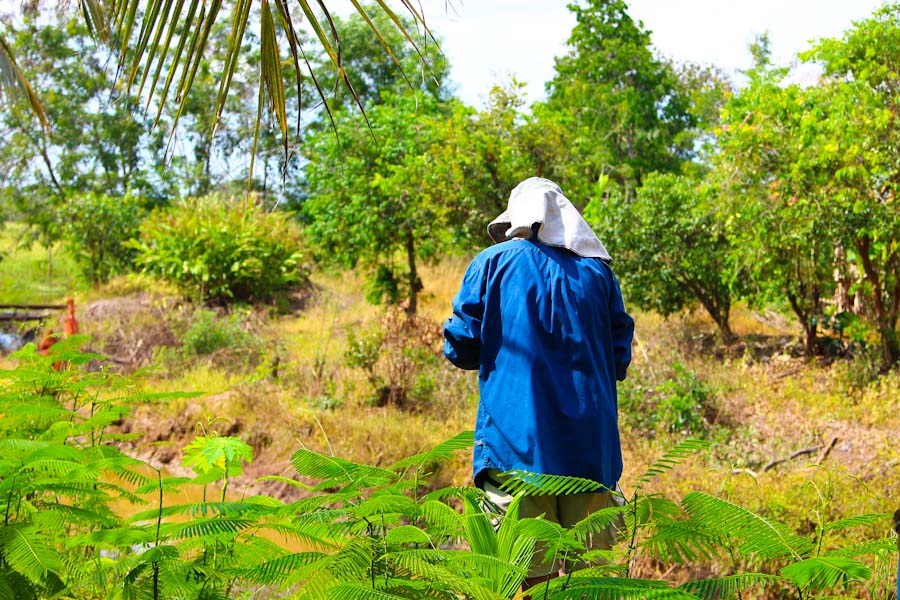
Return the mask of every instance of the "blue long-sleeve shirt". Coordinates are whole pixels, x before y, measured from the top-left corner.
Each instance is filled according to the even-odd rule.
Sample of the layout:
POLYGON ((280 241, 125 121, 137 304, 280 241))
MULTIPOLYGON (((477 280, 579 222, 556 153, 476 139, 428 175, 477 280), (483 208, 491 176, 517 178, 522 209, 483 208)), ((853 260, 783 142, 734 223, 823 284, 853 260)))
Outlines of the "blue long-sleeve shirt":
POLYGON ((618 283, 609 265, 597 258, 584 258, 564 249, 547 246, 538 242, 516 240, 494 245, 480 253, 469 266, 453 303, 453 315, 444 325, 445 356, 460 369, 479 369, 480 400, 476 422, 473 473, 478 484, 488 469, 508 470, 520 469, 538 473, 584 477, 613 488, 623 472, 617 418, 616 380, 623 380, 630 362, 634 323, 625 311, 618 283))

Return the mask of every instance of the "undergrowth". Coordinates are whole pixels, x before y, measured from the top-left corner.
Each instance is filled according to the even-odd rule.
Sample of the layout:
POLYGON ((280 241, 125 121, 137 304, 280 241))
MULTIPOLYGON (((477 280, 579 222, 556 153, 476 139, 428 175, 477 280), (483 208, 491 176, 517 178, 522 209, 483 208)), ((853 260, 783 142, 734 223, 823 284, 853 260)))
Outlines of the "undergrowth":
MULTIPOLYGON (((83 369, 101 358, 78 350, 85 338, 74 336, 54 346, 49 356, 38 355, 32 345, 15 354, 16 368, 0 372, 0 448, 0 515, 0 598, 235 598, 252 596, 337 599, 446 598, 495 599, 515 597, 538 542, 565 563, 586 562, 589 567, 528 591, 534 598, 748 598, 792 596, 802 599, 831 594, 888 598, 897 551, 888 513, 862 513, 833 519, 830 505, 843 489, 817 489, 816 503, 807 510, 810 528, 800 532, 729 499, 696 490, 674 499, 660 492, 661 484, 693 456, 706 453, 711 442, 686 439, 662 452, 636 477, 623 505, 598 511, 567 531, 544 519, 519 519, 515 505, 505 517, 492 514, 473 487, 447 487, 425 491, 435 469, 472 444, 472 433, 461 433, 431 448, 377 467, 300 447, 290 457, 293 474, 261 476, 261 482, 286 485, 303 491, 299 499, 287 502, 262 494, 229 499, 228 490, 254 457, 250 446, 237 437, 203 431, 184 448, 182 464, 193 471, 190 477, 173 477, 117 450, 123 435, 110 433, 135 404, 169 401, 180 393, 145 393, 134 378, 83 369), (623 520, 618 543, 611 551, 585 552, 586 534, 623 520), (686 580, 676 583, 641 573, 647 563, 689 568, 686 580), (167 502, 173 491, 189 487, 202 489, 201 501, 178 504, 167 502), (123 500, 136 506, 125 516, 110 507, 123 500)), ((584 479, 511 472, 507 490, 517 495, 597 491, 601 486, 584 479)))

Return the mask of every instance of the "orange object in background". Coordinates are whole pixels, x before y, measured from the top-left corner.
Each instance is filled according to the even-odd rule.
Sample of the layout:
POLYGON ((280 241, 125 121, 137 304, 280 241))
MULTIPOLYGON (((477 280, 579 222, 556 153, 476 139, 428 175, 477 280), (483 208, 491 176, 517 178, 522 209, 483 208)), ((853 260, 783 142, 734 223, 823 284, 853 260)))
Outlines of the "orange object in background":
POLYGON ((80 333, 79 332, 79 325, 75 316, 75 306, 73 298, 68 298, 67 302, 68 306, 68 311, 64 321, 64 333, 66 336, 80 333))
MULTIPOLYGON (((67 298, 68 311, 63 321, 63 335, 67 336, 79 333, 79 325, 75 315, 75 304, 73 298, 67 298)), ((38 353, 47 356, 50 348, 60 339, 60 335, 55 333, 53 329, 49 329, 42 338, 38 346, 38 353)), ((63 363, 56 361, 53 365, 54 369, 58 371, 62 368, 63 363)))

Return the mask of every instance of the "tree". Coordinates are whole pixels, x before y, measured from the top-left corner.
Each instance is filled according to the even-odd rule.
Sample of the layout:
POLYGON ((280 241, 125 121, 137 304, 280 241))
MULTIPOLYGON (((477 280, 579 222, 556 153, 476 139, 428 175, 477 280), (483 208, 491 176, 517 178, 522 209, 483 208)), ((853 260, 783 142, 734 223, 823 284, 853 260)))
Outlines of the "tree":
POLYGON ((696 126, 696 117, 689 111, 690 99, 685 93, 671 64, 655 56, 651 45, 650 32, 628 15, 625 0, 590 0, 585 6, 570 4, 577 21, 568 41, 569 53, 556 60, 556 74, 548 85, 548 108, 559 115, 563 128, 569 132, 569 147, 580 172, 579 190, 586 192, 604 176, 625 190, 626 197, 630 197, 648 174, 656 171, 677 172, 682 162, 694 154, 692 138, 683 134, 696 126))
POLYGON ((820 145, 824 143, 821 119, 828 110, 828 97, 818 88, 784 84, 785 69, 769 69, 763 56, 757 56, 758 67, 749 72, 751 82, 728 103, 723 113, 722 131, 719 137, 721 151, 717 158, 720 173, 727 174, 726 186, 734 200, 732 208, 733 229, 739 257, 751 275, 752 295, 760 302, 786 298, 802 326, 805 352, 810 356, 816 353, 817 325, 824 311, 823 302, 836 287, 832 275, 835 244, 832 219, 822 205, 828 202, 826 190, 830 174, 821 162, 820 145))
POLYGON ((447 237, 442 205, 433 203, 422 183, 435 162, 428 151, 437 142, 438 122, 448 117, 450 109, 427 94, 415 99, 410 93, 369 108, 371 131, 359 126, 356 115, 344 110, 333 114, 340 136, 326 129, 312 136, 303 149, 308 162, 304 170, 305 199, 302 206, 310 237, 320 250, 320 257, 349 266, 361 263, 375 271, 370 298, 397 302, 405 296, 409 314, 415 314, 421 285, 416 261, 433 256, 447 237), (395 265, 399 255, 406 271, 395 265))
POLYGON ((648 176, 632 201, 624 202, 615 200, 597 201, 586 209, 586 216, 593 221, 604 220, 601 229, 615 234, 614 257, 617 274, 622 278, 628 300, 647 310, 654 310, 666 316, 690 307, 699 302, 714 321, 724 343, 731 344, 736 340, 728 321, 733 296, 740 291, 741 279, 738 267, 731 259, 732 243, 728 236, 725 216, 720 209, 717 186, 684 176, 657 173, 648 176))
POLYGON ((823 187, 827 200, 823 205, 837 229, 837 239, 857 261, 863 276, 861 289, 880 339, 883 369, 892 368, 900 359, 900 346, 896 329, 900 308, 900 214, 895 205, 900 184, 900 164, 896 160, 900 147, 900 47, 900 4, 891 4, 880 9, 869 19, 859 22, 840 39, 822 40, 805 58, 821 61, 825 68, 825 77, 820 87, 828 104, 814 116, 820 121, 820 135, 815 141, 819 164, 830 174, 823 187))
POLYGON ((66 203, 75 195, 86 191, 119 196, 129 192, 158 203, 168 196, 170 190, 162 171, 155 166, 161 163, 160 135, 149 131, 149 121, 141 115, 133 101, 115 94, 109 53, 90 39, 88 30, 78 21, 57 15, 38 16, 25 13, 21 27, 13 31, 12 45, 23 73, 44 95, 43 107, 54 126, 48 130, 39 126, 27 103, 11 103, 10 110, 0 113, 0 124, 4 132, 4 144, 0 145, 0 166, 5 176, 0 184, 0 201, 9 205, 11 215, 29 225, 27 244, 37 240, 48 248, 48 270, 52 268, 50 250, 66 228, 66 203))

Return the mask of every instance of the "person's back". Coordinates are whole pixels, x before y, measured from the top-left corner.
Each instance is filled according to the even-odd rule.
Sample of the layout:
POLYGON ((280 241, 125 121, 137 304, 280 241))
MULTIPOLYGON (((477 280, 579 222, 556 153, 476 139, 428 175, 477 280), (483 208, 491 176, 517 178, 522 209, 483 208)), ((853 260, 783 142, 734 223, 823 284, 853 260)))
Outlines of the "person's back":
MULTIPOLYGON (((502 512, 513 500, 502 488, 504 470, 582 477, 601 483, 608 491, 592 494, 529 497, 521 500, 519 517, 543 516, 569 528, 595 510, 617 504, 616 486, 623 469, 617 422, 616 381, 624 379, 631 357, 633 321, 625 311, 619 286, 609 265, 610 255, 555 183, 531 177, 512 191, 508 209, 487 227, 490 235, 498 244, 481 252, 469 265, 444 330, 446 358, 462 369, 479 369, 480 398, 476 423, 473 471, 475 483, 502 512)), ((542 551, 533 561, 523 588, 557 574, 559 567, 555 561, 542 562, 542 551)), ((615 537, 615 527, 589 536, 588 548, 609 548, 615 537)))
POLYGON ((623 306, 617 283, 609 266, 599 258, 583 258, 566 249, 550 247, 536 240, 506 242, 484 250, 471 264, 453 306, 458 307, 445 329, 449 360, 461 368, 479 368, 481 398, 477 420, 474 470, 477 484, 486 469, 508 470, 517 469, 540 473, 586 477, 612 488, 621 474, 622 466, 616 414, 616 379, 623 379, 630 357, 632 323, 623 306))

